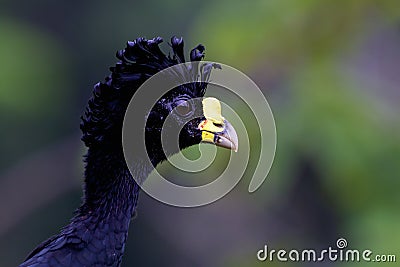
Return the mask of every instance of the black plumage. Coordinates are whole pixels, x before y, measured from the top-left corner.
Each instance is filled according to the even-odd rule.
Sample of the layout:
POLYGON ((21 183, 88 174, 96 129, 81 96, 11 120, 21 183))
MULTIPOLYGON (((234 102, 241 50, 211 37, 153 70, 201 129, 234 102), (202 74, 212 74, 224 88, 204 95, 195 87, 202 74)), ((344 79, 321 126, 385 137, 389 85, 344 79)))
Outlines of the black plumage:
MULTIPOLYGON (((158 48, 163 39, 159 37, 149 40, 141 38, 128 42, 126 48, 117 52, 118 61, 115 66, 110 68, 111 74, 103 81, 94 86, 93 94, 89 101, 81 123, 82 139, 88 149, 85 159, 85 181, 83 202, 69 224, 62 229, 60 233, 52 237, 33 250, 20 267, 68 266, 120 266, 131 219, 136 209, 139 192, 139 186, 132 177, 133 175, 140 180, 145 179, 153 167, 166 158, 161 146, 160 139, 161 129, 165 118, 178 101, 203 96, 207 85, 204 81, 178 87, 167 93, 154 107, 148 117, 146 127, 146 145, 153 166, 143 165, 139 158, 134 172, 130 173, 124 160, 121 140, 124 115, 130 100, 137 89, 144 81, 159 71, 176 64, 185 62, 182 38, 173 37, 171 41, 172 55, 166 55, 158 48)), ((201 132, 190 130, 196 128, 202 118, 197 118, 190 122, 181 133, 180 144, 182 148, 201 142, 201 132)), ((204 46, 199 45, 190 52, 190 61, 200 61, 204 56, 204 46)), ((194 75, 193 70, 183 69, 178 75, 194 75)), ((203 67, 203 75, 209 75, 211 66, 203 67)))

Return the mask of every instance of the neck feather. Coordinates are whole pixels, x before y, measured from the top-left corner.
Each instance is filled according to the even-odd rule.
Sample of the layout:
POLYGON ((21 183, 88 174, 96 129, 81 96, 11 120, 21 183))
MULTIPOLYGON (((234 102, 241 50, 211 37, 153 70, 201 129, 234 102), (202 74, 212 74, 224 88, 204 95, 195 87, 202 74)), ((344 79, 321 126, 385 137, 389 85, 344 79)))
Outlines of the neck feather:
POLYGON ((143 166, 138 161, 135 173, 130 173, 124 160, 122 152, 113 150, 90 148, 86 156, 85 179, 85 193, 84 202, 77 212, 71 223, 67 228, 73 228, 73 232, 90 247, 96 247, 105 252, 101 261, 105 263, 115 263, 121 261, 128 232, 130 221, 136 210, 140 188, 133 178, 132 174, 136 176, 139 180, 144 180, 152 169, 143 166))

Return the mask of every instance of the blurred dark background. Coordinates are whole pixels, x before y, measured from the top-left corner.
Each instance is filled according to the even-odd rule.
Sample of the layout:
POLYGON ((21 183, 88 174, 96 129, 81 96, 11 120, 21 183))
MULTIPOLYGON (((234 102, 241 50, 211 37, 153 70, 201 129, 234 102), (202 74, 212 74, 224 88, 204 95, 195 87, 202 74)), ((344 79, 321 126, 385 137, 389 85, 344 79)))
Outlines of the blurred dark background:
MULTIPOLYGON (((83 170, 81 160, 84 148, 80 141, 79 120, 94 84, 108 75, 108 67, 115 63, 115 51, 124 47, 126 41, 139 37, 165 37, 164 51, 168 49, 167 42, 172 35, 184 36, 187 50, 202 42, 206 47, 206 59, 220 62, 233 66, 249 75, 262 89, 268 99, 275 116, 278 140, 276 157, 270 175, 259 191, 253 194, 246 193, 250 177, 245 177, 233 191, 221 200, 208 206, 192 209, 170 207, 141 194, 138 218, 132 223, 123 266, 278 266, 286 264, 277 262, 257 263, 256 252, 266 244, 272 248, 325 248, 334 245, 339 236, 346 238, 351 248, 370 249, 375 253, 400 255, 399 207, 400 167, 400 7, 399 1, 227 1, 153 1, 38 1, 2 0, 0 7, 0 266, 16 266, 35 246, 65 225, 80 202, 83 170)), ((291 266, 363 266, 363 263, 292 263, 291 266)))

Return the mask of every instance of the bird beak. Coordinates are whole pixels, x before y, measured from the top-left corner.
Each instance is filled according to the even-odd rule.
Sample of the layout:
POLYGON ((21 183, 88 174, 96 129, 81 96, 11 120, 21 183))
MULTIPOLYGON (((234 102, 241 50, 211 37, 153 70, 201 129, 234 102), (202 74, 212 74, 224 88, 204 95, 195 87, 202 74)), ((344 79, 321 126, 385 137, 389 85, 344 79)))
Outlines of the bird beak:
POLYGON ((237 153, 238 147, 238 137, 236 132, 232 125, 222 116, 221 111, 221 106, 220 101, 215 98, 210 97, 208 98, 204 98, 202 102, 203 104, 203 113, 206 119, 201 122, 198 127, 202 132, 202 141, 205 142, 215 144, 215 145, 233 150, 237 153))

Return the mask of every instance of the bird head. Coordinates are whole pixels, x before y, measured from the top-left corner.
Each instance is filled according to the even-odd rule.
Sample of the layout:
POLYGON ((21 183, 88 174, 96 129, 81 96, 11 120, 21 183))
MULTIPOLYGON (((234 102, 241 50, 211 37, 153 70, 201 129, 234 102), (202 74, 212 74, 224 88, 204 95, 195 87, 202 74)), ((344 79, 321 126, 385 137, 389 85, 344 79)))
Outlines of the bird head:
POLYGON ((147 152, 152 160, 156 162, 160 162, 168 156, 188 147, 204 142, 212 144, 237 151, 238 143, 238 137, 233 127, 222 115, 220 101, 213 97, 205 97, 193 94, 191 90, 184 86, 181 86, 171 91, 161 98, 155 105, 150 112, 146 122, 146 128, 145 135, 147 152))
MULTIPOLYGON (((210 63, 202 63, 207 65, 201 67, 202 74, 206 78, 199 82, 187 83, 176 87, 166 93, 158 99, 146 116, 145 139, 146 147, 150 160, 155 165, 180 150, 199 143, 204 142, 231 149, 236 151, 238 147, 238 140, 237 135, 233 127, 222 115, 221 104, 218 99, 211 97, 204 97, 207 86, 207 81, 213 67, 218 69, 219 65, 210 63), (165 143, 163 140, 163 136, 168 137, 165 143)), ((180 63, 185 63, 183 39, 175 37, 171 38, 172 55, 166 55, 158 48, 163 39, 158 37, 150 40, 139 38, 127 44, 126 48, 117 52, 117 57, 120 61, 110 69, 112 73, 101 83, 95 85, 93 96, 89 102, 85 115, 82 119, 81 128, 83 132, 83 140, 88 147, 99 146, 103 147, 121 146, 122 125, 125 113, 129 103, 138 88, 149 78, 158 72, 180 63)), ((203 58, 205 49, 203 45, 199 45, 190 51, 190 62, 193 62, 193 67, 198 68, 200 62, 203 58)), ((172 73, 177 79, 192 75, 197 75, 197 71, 193 73, 193 68, 182 68, 177 72, 172 73)))

